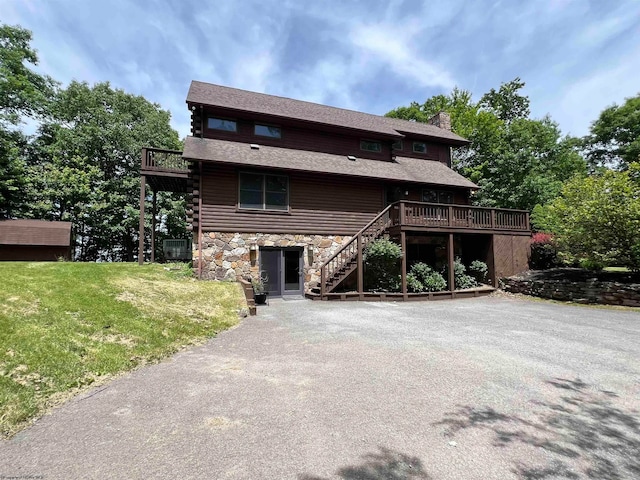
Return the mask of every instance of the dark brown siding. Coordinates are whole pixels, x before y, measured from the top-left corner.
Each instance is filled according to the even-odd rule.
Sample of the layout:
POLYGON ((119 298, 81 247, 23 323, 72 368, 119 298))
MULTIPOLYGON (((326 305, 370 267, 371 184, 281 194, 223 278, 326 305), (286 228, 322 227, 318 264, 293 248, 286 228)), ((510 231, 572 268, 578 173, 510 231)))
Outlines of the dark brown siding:
POLYGON ((289 173, 290 209, 288 213, 255 212, 239 210, 237 206, 238 188, 238 171, 230 167, 211 165, 206 165, 203 177, 203 192, 202 223, 204 231, 251 232, 304 234, 354 234, 368 223, 383 207, 383 187, 381 182, 347 179, 325 175, 289 173))
MULTIPOLYGON (((353 155, 357 157, 378 160, 391 161, 391 155, 390 140, 377 138, 370 135, 347 135, 308 129, 295 125, 275 123, 267 121, 256 121, 249 119, 216 115, 221 118, 228 118, 237 121, 237 132, 228 132, 206 128, 206 114, 204 122, 205 127, 204 134, 205 138, 213 138, 233 141, 320 152, 342 155, 353 155), (277 126, 281 127, 282 137, 278 139, 253 134, 255 123, 277 126), (380 153, 360 150, 360 140, 369 140, 380 141, 383 149, 380 153)), ((216 116, 214 113, 209 116, 216 116)))
POLYGON ((0 245, 0 261, 55 261, 62 258, 69 261, 70 255, 70 247, 50 246, 16 245, 0 245))
POLYGON ((497 279, 514 275, 522 272, 528 269, 528 258, 530 246, 530 238, 526 236, 498 235, 494 235, 493 239, 495 270, 497 279))
POLYGON ((426 141, 422 139, 410 137, 403 138, 403 150, 393 150, 398 156, 424 159, 438 161, 450 167, 450 148, 448 145, 426 141), (413 141, 418 142, 423 142, 427 144, 427 150, 426 154, 416 153, 413 152, 413 141))

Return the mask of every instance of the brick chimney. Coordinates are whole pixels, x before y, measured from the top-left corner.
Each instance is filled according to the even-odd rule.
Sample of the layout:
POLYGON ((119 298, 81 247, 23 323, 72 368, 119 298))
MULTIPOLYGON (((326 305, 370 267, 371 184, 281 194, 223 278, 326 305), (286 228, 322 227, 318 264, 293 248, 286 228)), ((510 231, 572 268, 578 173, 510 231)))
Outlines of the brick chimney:
POLYGON ((442 111, 439 112, 428 120, 427 123, 449 131, 451 131, 451 119, 448 113, 442 111))

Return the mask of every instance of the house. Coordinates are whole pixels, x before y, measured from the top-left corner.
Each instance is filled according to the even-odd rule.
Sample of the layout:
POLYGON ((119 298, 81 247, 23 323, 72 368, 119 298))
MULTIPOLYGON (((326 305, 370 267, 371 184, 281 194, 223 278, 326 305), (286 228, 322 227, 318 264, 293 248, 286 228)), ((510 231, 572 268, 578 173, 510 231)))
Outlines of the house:
POLYGON ((68 261, 71 257, 71 222, 36 220, 19 219, 15 220, 0 220, 0 261, 55 261, 62 258, 68 261))
MULTIPOLYGON (((469 143, 451 131, 449 116, 440 112, 428 124, 406 121, 194 81, 185 100, 191 113, 191 135, 187 137, 183 153, 144 149, 142 161, 142 183, 150 182, 153 192, 162 188, 190 192, 189 224, 194 234, 193 264, 200 278, 213 279, 265 278, 270 295, 316 294, 323 298, 356 296, 364 299, 362 253, 371 240, 386 235, 403 246, 403 291, 398 295, 407 300, 406 271, 414 261, 451 265, 456 255, 468 262, 479 258, 488 264, 491 282, 526 269, 530 231, 528 212, 472 207, 470 199, 477 186, 451 169, 451 148, 469 143)), ((453 296, 453 268, 449 268, 449 296, 453 296)), ((145 249, 141 242, 140 262, 145 249)))

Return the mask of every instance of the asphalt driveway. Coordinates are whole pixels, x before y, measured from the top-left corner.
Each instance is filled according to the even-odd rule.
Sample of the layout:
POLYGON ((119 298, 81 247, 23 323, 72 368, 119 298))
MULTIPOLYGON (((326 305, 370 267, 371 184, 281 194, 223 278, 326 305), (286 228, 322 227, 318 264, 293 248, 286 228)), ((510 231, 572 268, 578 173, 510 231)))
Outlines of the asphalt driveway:
POLYGON ((329 479, 640 479, 640 312, 570 306, 505 298, 476 299, 403 304, 343 302, 277 301, 205 345, 185 351, 160 364, 142 369, 72 400, 9 441, 0 442, 0 477, 63 479, 87 478, 274 479, 320 480, 329 479))

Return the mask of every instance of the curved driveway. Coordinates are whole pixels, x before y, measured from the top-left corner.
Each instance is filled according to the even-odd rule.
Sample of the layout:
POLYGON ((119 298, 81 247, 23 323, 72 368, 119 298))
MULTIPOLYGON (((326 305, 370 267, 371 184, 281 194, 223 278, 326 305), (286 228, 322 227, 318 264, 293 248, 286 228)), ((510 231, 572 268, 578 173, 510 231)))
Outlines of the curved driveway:
POLYGON ((498 297, 424 303, 345 303, 275 300, 232 330, 223 333, 205 345, 181 353, 160 364, 146 367, 72 400, 10 440, 0 443, 0 478, 73 479, 77 478, 284 479, 311 480, 338 479, 627 479, 640 478, 640 311, 579 307, 498 297))

